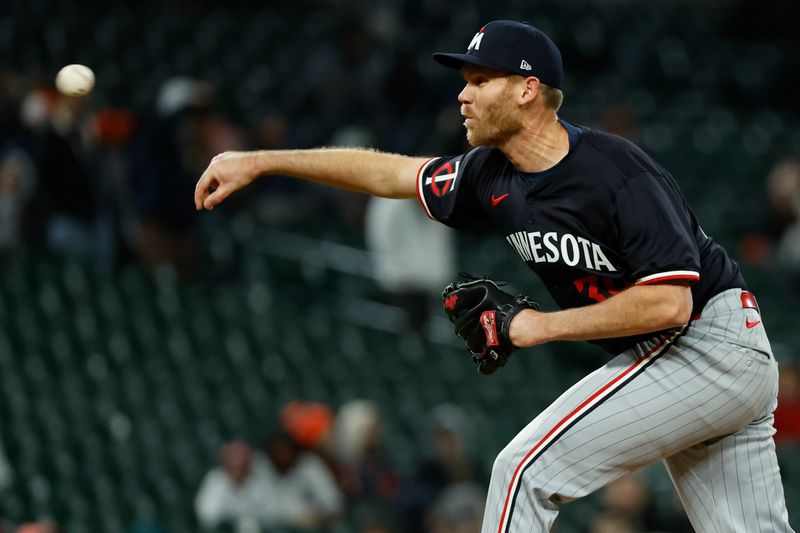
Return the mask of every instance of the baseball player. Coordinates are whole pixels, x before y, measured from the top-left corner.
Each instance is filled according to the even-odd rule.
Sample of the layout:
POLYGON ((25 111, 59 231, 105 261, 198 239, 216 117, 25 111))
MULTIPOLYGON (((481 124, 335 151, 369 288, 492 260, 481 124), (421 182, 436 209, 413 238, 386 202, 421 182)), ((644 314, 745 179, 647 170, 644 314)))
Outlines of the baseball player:
POLYGON ((226 153, 216 156, 198 182, 195 194, 196 209, 211 209, 262 174, 283 174, 384 197, 417 197, 428 216, 452 227, 481 226, 497 231, 542 281, 562 311, 542 312, 527 297, 510 295, 488 278, 453 283, 444 290, 444 308, 482 373, 490 374, 503 367, 514 350, 560 340, 585 340, 602 346, 615 357, 573 386, 533 420, 500 452, 493 466, 482 533, 549 532, 561 504, 589 494, 627 472, 660 460, 665 464, 695 529, 700 532, 791 532, 772 436, 778 372, 756 300, 748 290, 737 264, 701 228, 670 173, 628 140, 560 120, 557 114, 562 100, 563 66, 558 48, 545 34, 524 22, 492 21, 476 32, 464 54, 434 54, 434 60, 460 71, 466 83, 458 98, 471 151, 452 157, 414 158, 363 150, 339 149, 226 153))

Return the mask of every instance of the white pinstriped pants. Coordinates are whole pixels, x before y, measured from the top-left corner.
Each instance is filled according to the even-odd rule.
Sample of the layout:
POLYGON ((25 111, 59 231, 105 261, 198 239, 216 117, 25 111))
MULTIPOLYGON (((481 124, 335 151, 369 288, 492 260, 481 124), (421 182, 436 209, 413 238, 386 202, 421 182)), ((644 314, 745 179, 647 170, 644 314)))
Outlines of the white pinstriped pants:
POLYGON ((711 299, 698 319, 682 332, 649 341, 621 354, 568 390, 517 435, 498 456, 494 464, 481 533, 549 532, 559 510, 558 502, 583 497, 630 471, 663 459, 694 528, 701 533, 758 533, 791 532, 773 441, 772 414, 777 404, 778 370, 758 311, 743 308, 740 289, 731 289, 711 299))

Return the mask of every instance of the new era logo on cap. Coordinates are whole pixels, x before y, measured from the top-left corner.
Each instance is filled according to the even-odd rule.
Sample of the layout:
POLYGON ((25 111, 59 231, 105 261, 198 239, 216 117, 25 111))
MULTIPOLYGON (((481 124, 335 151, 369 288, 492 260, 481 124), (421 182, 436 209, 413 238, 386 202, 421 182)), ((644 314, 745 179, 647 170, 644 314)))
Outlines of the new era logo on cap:
POLYGON ((480 29, 469 42, 467 52, 463 54, 451 53, 435 53, 433 56, 436 61, 450 68, 459 69, 466 63, 489 69, 525 76, 537 76, 543 84, 562 89, 563 67, 560 52, 551 39, 541 31, 527 23, 507 20, 491 21, 480 29))

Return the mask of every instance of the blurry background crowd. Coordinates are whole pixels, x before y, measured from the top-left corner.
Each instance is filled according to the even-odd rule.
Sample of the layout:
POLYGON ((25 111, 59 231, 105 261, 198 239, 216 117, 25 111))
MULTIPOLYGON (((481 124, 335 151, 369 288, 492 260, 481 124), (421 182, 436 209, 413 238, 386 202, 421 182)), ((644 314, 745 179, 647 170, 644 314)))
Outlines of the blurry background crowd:
MULTIPOLYGON (((525 19, 549 33, 562 49, 567 73, 562 119, 622 134, 640 144, 676 176, 709 235, 725 245, 741 264, 761 306, 782 371, 776 436, 791 518, 800 508, 800 329, 796 326, 800 292, 800 50, 798 2, 581 0, 532 2, 415 0, 258 2, 6 0, 0 8, 0 531, 157 533, 195 531, 478 532, 491 460, 509 439, 562 391, 605 360, 606 355, 580 343, 560 343, 515 355, 512 370, 487 379, 478 376, 438 309, 437 294, 459 269, 505 278, 552 309, 551 299, 504 242, 492 235, 454 233, 427 220, 414 202, 375 200, 278 177, 266 178, 210 214, 193 211, 193 185, 213 155, 225 150, 350 145, 425 156, 466 151, 456 97, 461 78, 431 61, 431 52, 463 50, 482 23, 499 18, 525 19), (53 75, 66 63, 84 63, 96 70, 97 88, 87 99, 69 99, 53 91, 53 75)), ((656 466, 622 479, 596 495, 563 507, 558 532, 690 532, 666 475, 656 466)))

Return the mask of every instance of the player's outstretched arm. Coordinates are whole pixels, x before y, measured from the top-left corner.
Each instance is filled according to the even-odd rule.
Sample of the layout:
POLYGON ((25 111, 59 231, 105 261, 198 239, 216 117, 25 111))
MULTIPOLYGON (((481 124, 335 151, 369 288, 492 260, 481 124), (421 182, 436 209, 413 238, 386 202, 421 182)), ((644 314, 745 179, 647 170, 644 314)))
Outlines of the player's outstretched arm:
POLYGON ((274 174, 292 176, 348 190, 392 198, 410 198, 416 195, 416 174, 427 159, 378 152, 373 150, 346 148, 321 148, 309 150, 226 152, 215 156, 196 184, 195 197, 196 209, 212 209, 235 191, 248 185, 261 175, 274 174))
POLYGON ((690 286, 682 284, 665 284, 658 284, 633 286, 597 304, 554 312, 544 313, 532 310, 521 311, 512 321, 509 328, 509 336, 514 346, 527 347, 558 340, 593 340, 643 334, 686 325, 689 321, 693 304, 690 286))

